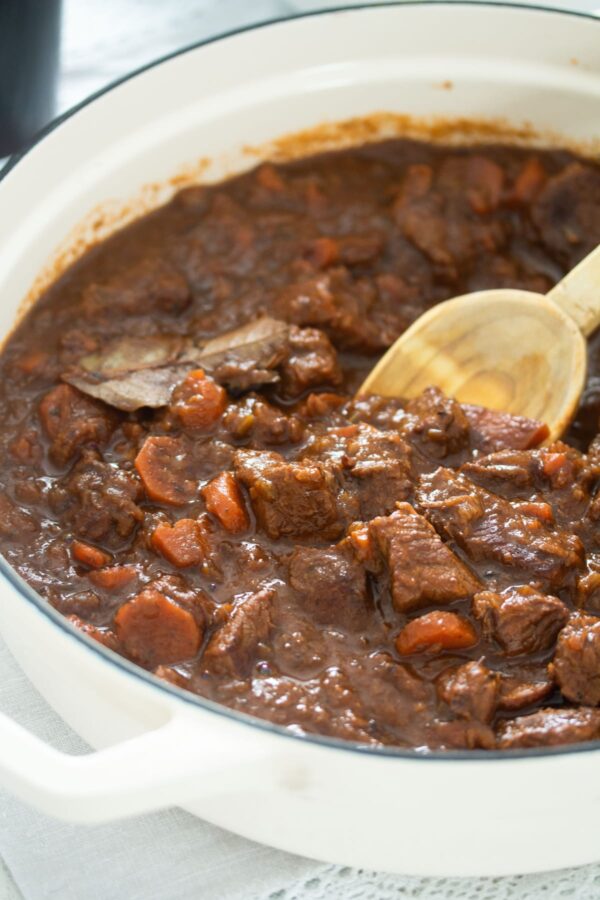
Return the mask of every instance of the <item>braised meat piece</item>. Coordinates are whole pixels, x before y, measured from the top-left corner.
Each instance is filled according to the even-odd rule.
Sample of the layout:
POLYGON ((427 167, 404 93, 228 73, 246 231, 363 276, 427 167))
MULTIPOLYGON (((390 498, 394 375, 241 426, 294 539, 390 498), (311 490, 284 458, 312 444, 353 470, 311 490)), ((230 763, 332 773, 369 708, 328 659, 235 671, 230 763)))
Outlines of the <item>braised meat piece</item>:
POLYGON ((484 590, 473 597, 473 612, 482 623, 484 634, 498 642, 508 655, 535 653, 545 650, 552 646, 560 629, 566 624, 569 614, 567 606, 556 597, 544 594, 528 585, 505 589, 500 594, 484 590))
POLYGON ((262 589, 255 593, 238 598, 235 605, 226 622, 210 638, 203 655, 203 662, 210 674, 242 678, 248 675, 253 664, 259 645, 266 641, 272 626, 271 605, 275 596, 275 591, 271 589, 262 589))
POLYGON ((415 418, 414 424, 407 431, 411 441, 425 457, 433 460, 450 459, 470 449, 470 433, 468 420, 460 404, 444 395, 438 388, 430 387, 417 397, 406 404, 406 412, 415 418))
POLYGON ((143 495, 141 483, 134 473, 112 467, 101 460, 95 451, 86 450, 79 461, 68 475, 56 482, 49 494, 49 501, 54 512, 60 515, 77 537, 105 544, 110 547, 117 547, 124 544, 145 516, 138 505, 143 495))
POLYGON ((39 526, 31 512, 21 508, 8 497, 4 492, 0 491, 0 536, 8 542, 13 543, 27 542, 39 531, 39 526))
POLYGON ((569 700, 591 706, 600 705, 600 618, 588 615, 575 613, 559 634, 553 664, 554 673, 562 694, 569 700))
POLYGON ((509 667, 501 675, 498 708, 502 710, 514 711, 538 704, 547 699, 555 688, 555 682, 549 666, 537 663, 527 663, 509 667))
POLYGON ((282 392, 289 397, 296 397, 316 387, 336 387, 341 385, 343 378, 336 351, 326 334, 315 328, 300 328, 293 326, 289 330, 287 355, 280 367, 282 392))
POLYGON ((191 298, 190 289, 184 277, 168 261, 152 256, 148 256, 133 267, 125 269, 108 281, 90 284, 83 293, 83 308, 90 317, 105 313, 112 316, 120 314, 143 316, 154 313, 178 314, 186 307, 191 298))
POLYGON ((396 502, 406 499, 412 494, 411 448, 406 441, 394 432, 383 432, 365 425, 357 426, 356 434, 349 436, 344 464, 349 470, 358 493, 361 519, 368 520, 375 516, 387 514, 393 510, 396 502))
POLYGON ((312 620, 323 625, 337 626, 354 631, 368 626, 369 614, 373 614, 368 602, 365 570, 348 548, 344 547, 319 548, 297 547, 290 558, 289 567, 290 584, 296 592, 299 604, 312 620))
POLYGON ((503 180, 503 170, 494 162, 482 156, 465 158, 448 156, 436 173, 430 166, 419 164, 409 166, 394 205, 395 219, 404 236, 420 250, 429 260, 443 271, 446 278, 453 281, 458 277, 458 266, 467 267, 479 253, 497 251, 504 242, 504 234, 499 222, 488 223, 482 216, 496 208, 500 197, 503 180))
POLYGON ((248 489, 255 515, 260 526, 271 538, 276 539, 283 536, 300 537, 318 534, 325 539, 334 539, 342 533, 344 526, 344 513, 337 500, 339 489, 338 480, 332 468, 321 463, 288 462, 276 453, 245 451, 238 451, 235 458, 235 468, 238 478, 248 489))
POLYGON ((236 404, 231 404, 224 413, 222 424, 227 433, 236 440, 253 447, 300 443, 305 433, 305 426, 297 416, 289 414, 253 393, 247 395, 236 404))
POLYGON ((543 708, 530 714, 502 722, 497 731, 497 741, 499 749, 517 749, 550 746, 583 742, 600 738, 600 710, 582 707, 577 709, 567 708, 543 708))
POLYGON ((472 596, 480 587, 479 581, 466 566, 439 537, 432 526, 407 503, 399 503, 396 511, 389 516, 376 518, 370 523, 369 530, 383 557, 390 580, 393 603, 400 612, 406 612, 432 604, 449 603, 455 600, 472 596))
POLYGON ((82 446, 92 444, 100 447, 108 440, 117 423, 115 417, 105 405, 85 396, 69 385, 60 384, 47 393, 42 400, 39 407, 39 413, 45 432, 50 440, 49 454, 53 462, 60 466, 65 466, 82 446))
POLYGON ((505 449, 528 449, 536 447, 543 442, 550 432, 546 424, 529 418, 509 414, 469 404, 462 404, 462 410, 469 424, 472 448, 488 454, 505 449))
POLYGON ((485 560, 495 561, 508 568, 520 570, 540 580, 555 591, 573 579, 575 571, 583 566, 583 549, 580 538, 559 529, 550 530, 543 525, 539 518, 524 514, 517 505, 476 486, 463 475, 456 474, 448 469, 440 468, 429 476, 423 476, 416 493, 418 503, 434 526, 446 539, 456 541, 474 562, 485 560))
POLYGON ((593 166, 574 161, 560 172, 549 179, 532 206, 532 218, 549 250, 560 259, 568 271, 597 245, 595 232, 596 224, 596 213, 600 200, 600 187, 593 166))
POLYGON ((445 671, 438 677, 437 684, 438 696, 449 708, 455 716, 489 725, 493 720, 499 700, 500 688, 500 674, 492 671, 479 661, 472 661, 445 671))
POLYGON ((371 312, 376 300, 376 293, 372 285, 366 280, 353 278, 346 268, 338 267, 307 280, 290 285, 283 290, 276 300, 275 311, 277 315, 298 325, 314 326, 325 331, 337 347, 370 352, 383 349, 394 340, 395 334, 386 330, 384 325, 379 326, 371 312))
POLYGON ((465 463, 460 471, 478 485, 507 499, 533 500, 550 505, 549 517, 560 525, 573 525, 575 519, 584 514, 588 508, 592 492, 600 475, 600 469, 576 449, 561 442, 556 442, 548 447, 536 450, 502 450, 465 463))

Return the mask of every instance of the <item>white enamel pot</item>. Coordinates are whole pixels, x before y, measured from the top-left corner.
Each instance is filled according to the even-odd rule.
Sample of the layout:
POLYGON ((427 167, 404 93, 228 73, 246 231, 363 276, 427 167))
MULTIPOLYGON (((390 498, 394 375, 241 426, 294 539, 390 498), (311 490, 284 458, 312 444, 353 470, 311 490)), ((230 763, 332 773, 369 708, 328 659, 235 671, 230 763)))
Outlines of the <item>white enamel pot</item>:
MULTIPOLYGON (((476 752, 441 755, 367 749, 319 738, 304 738, 231 712, 159 682, 73 630, 0 561, 0 629, 16 658, 52 707, 98 751, 76 759, 57 752, 0 715, 0 783, 46 812, 74 821, 95 823, 173 804, 254 840, 315 858, 382 870, 433 875, 493 875, 555 868, 600 860, 600 742, 575 748, 505 754, 476 752)), ((588 17, 521 7, 429 3, 355 8, 266 25, 199 46, 162 61, 112 87, 57 123, 0 180, 0 337, 9 333, 35 277, 75 226, 97 205, 111 199, 121 204, 147 183, 165 182, 181 165, 202 155, 213 158, 211 177, 250 163, 240 148, 320 123, 384 110, 415 115, 503 117, 584 141, 600 137, 600 22, 588 17)))

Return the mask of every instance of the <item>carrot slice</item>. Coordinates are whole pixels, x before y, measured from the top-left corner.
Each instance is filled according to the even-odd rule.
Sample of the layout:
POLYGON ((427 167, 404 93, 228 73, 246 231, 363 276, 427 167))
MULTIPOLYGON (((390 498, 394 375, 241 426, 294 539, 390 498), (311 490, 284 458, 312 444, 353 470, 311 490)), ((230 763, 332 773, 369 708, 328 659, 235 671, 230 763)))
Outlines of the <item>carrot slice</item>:
POLYGON ((114 620, 116 634, 126 654, 132 659, 153 669, 158 665, 179 661, 195 656, 199 649, 202 641, 202 630, 191 613, 176 604, 155 588, 149 586, 119 608, 114 620))
POLYGON ((542 185, 546 178, 546 173, 540 161, 535 157, 531 157, 524 165, 518 175, 507 199, 508 204, 521 205, 529 204, 540 190, 542 185))
POLYGON ((424 615, 411 621, 401 630, 396 639, 396 648, 400 654, 410 654, 435 649, 459 649, 469 647, 476 643, 477 637, 475 630, 471 624, 456 613, 450 612, 436 611, 424 615))
POLYGON ((19 359, 16 364, 19 369, 25 374, 30 375, 41 370, 46 364, 48 360, 48 353, 41 350, 33 350, 19 359))
POLYGON ((540 501, 525 501, 520 503, 518 508, 524 515, 536 518, 543 522, 552 523, 554 520, 554 513, 551 505, 546 502, 540 501))
POLYGON ((544 454, 542 467, 545 475, 550 477, 562 469, 566 464, 568 459, 566 452, 548 452, 544 454))
POLYGON ((206 534, 198 521, 188 518, 177 521, 174 525, 164 522, 159 524, 152 535, 151 542, 154 549, 165 557, 170 563, 181 568, 198 565, 204 560, 207 554, 208 547, 206 534))
POLYGON ((179 439, 167 436, 152 436, 147 438, 135 460, 135 466, 141 478, 148 496, 155 501, 177 506, 183 505, 194 497, 196 485, 190 477, 189 462, 185 444, 179 439))
POLYGON ((207 510, 218 519, 226 530, 233 533, 244 531, 250 526, 242 495, 234 475, 230 472, 223 472, 207 484, 202 491, 207 510))
POLYGON ((202 369, 198 369, 189 373, 185 379, 174 391, 171 407, 185 427, 192 429, 199 429, 208 427, 215 423, 221 416, 227 404, 227 393, 222 387, 206 376, 202 369))
POLYGON ((76 561, 93 569, 99 569, 111 562, 111 556, 98 548, 78 540, 74 540, 71 545, 71 552, 73 557, 76 561))
POLYGON ((117 591, 125 587, 133 581, 137 576, 137 569, 132 565, 116 565, 105 568, 98 569, 89 573, 88 577, 93 584, 103 589, 111 591, 117 591))
POLYGON ((348 537, 358 560, 368 567, 373 567, 375 560, 375 549, 370 534, 368 523, 357 523, 350 526, 348 537))
POLYGON ((316 267, 322 269, 334 264, 339 260, 339 242, 331 237, 323 236, 313 240, 311 244, 307 247, 306 258, 316 267))

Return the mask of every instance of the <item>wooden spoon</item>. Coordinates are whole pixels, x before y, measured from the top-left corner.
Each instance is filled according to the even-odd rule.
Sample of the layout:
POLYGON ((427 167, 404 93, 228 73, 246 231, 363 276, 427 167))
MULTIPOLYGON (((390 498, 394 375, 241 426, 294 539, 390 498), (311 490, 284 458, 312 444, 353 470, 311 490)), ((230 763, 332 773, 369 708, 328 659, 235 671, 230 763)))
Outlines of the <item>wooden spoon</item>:
POLYGON ((434 307, 419 317, 389 349, 362 384, 358 394, 378 394, 388 397, 412 398, 431 384, 460 401, 525 416, 545 422, 550 430, 549 441, 558 438, 567 427, 575 412, 586 380, 587 357, 585 340, 600 323, 600 245, 546 295, 514 289, 498 289, 481 291, 451 299, 434 307))

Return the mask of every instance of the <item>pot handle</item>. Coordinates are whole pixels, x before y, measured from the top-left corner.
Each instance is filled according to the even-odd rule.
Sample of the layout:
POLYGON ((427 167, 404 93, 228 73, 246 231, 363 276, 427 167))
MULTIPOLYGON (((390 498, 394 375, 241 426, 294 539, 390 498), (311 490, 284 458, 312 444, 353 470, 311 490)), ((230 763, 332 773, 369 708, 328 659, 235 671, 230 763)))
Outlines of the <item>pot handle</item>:
POLYGON ((204 731, 185 708, 178 706, 169 710, 171 716, 160 727, 96 752, 76 757, 56 750, 0 712, 0 785, 43 812, 62 819, 77 822, 103 822, 170 806, 211 793, 250 788, 249 766, 266 758, 265 743, 249 729, 241 742, 238 728, 230 735, 221 727, 204 731))

